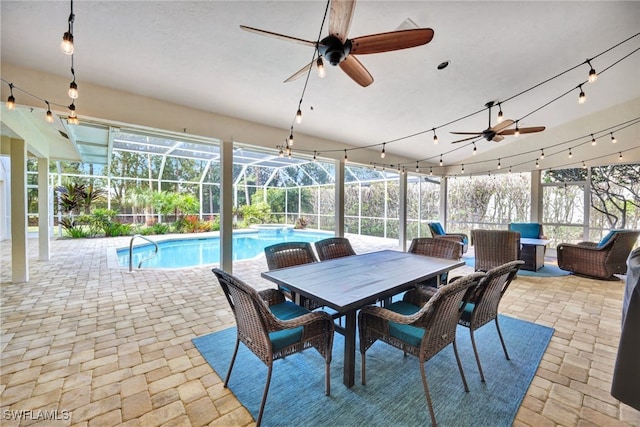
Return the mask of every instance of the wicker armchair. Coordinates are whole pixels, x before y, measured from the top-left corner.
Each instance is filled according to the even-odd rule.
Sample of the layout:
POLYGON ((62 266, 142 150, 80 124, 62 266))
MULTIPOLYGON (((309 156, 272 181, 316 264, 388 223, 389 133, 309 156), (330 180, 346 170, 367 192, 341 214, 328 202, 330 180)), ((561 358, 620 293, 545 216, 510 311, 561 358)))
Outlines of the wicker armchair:
POLYGON ((475 271, 488 271, 503 264, 520 259, 520 233, 514 231, 500 230, 472 230, 471 234, 475 250, 475 271))
POLYGON ((559 268, 580 275, 601 279, 614 279, 614 274, 626 274, 626 260, 637 241, 640 231, 636 230, 613 230, 598 243, 592 242, 581 242, 577 244, 562 243, 557 246, 557 256, 559 268))
POLYGON ((258 292, 237 278, 215 267, 213 271, 221 286, 234 315, 237 327, 237 336, 235 348, 223 387, 227 388, 240 343, 243 342, 268 368, 267 379, 256 424, 258 427, 261 423, 270 383, 274 361, 314 346, 325 360, 325 394, 330 396, 330 366, 332 355, 334 325, 330 316, 323 312, 311 312, 285 299, 280 291, 273 289, 258 292))
MULTIPOLYGON (((463 299, 468 289, 475 286, 486 273, 473 273, 438 289, 435 295, 424 306, 416 306, 404 300, 393 303, 386 308, 371 306, 363 307, 358 315, 361 361, 362 384, 366 384, 366 370, 365 353, 378 339, 420 359, 419 360, 423 386, 433 426, 437 425, 425 371, 425 362, 452 343, 455 356, 465 391, 469 391, 456 346, 456 327, 462 311, 463 299)), ((419 292, 416 290, 411 290, 406 295, 419 292)))
MULTIPOLYGON (((275 244, 264 248, 268 269, 271 270, 310 263, 318 261, 313 251, 311 244, 307 242, 286 242, 275 244)), ((299 304, 311 310, 319 307, 315 302, 301 296, 299 298, 299 304)), ((296 301, 296 295, 288 289, 278 285, 278 289, 283 292, 285 296, 293 301, 296 301)))
MULTIPOLYGON (((459 242, 452 240, 437 238, 428 238, 421 237, 413 239, 409 248, 408 252, 416 254, 454 260, 458 260, 462 257, 463 245, 459 242)), ((438 279, 434 277, 426 281, 418 284, 423 287, 437 287, 438 279)), ((440 277, 440 284, 446 284, 448 279, 448 273, 443 273, 440 277)))
POLYGON ((520 267, 525 262, 520 260, 510 262, 490 270, 487 272, 487 276, 482 279, 478 285, 468 297, 464 310, 458 323, 461 325, 469 328, 470 332, 471 341, 480 375, 481 381, 485 383, 485 379, 478 353, 474 336, 474 331, 494 320, 498 334, 506 359, 510 360, 504 340, 499 327, 498 318, 498 307, 501 299, 511 282, 515 278, 520 267))
POLYGON ((442 226, 439 222, 432 222, 428 224, 431 233, 433 238, 437 238, 451 240, 461 243, 463 245, 462 249, 462 253, 466 253, 468 250, 468 246, 469 240, 467 235, 462 233, 446 233, 442 226))
POLYGON ((321 240, 314 243, 320 261, 348 256, 356 255, 348 239, 343 237, 334 237, 321 240))

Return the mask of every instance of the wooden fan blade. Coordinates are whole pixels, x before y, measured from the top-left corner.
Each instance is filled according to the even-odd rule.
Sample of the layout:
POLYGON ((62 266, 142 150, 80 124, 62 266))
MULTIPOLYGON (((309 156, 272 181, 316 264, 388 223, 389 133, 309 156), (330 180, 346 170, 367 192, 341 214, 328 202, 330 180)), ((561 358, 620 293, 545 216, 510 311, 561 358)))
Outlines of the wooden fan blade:
POLYGON ((470 140, 478 138, 482 136, 477 134, 476 135, 471 137, 458 140, 452 142, 452 144, 453 144, 470 140))
POLYGON ((482 134, 482 132, 450 132, 451 134, 468 135, 472 135, 481 136, 482 134))
MULTIPOLYGON (((518 130, 520 134, 534 133, 544 131, 546 128, 543 126, 538 126, 536 127, 531 127, 519 128, 518 130)), ((515 129, 507 129, 500 132, 501 135, 514 135, 515 133, 515 129)))
POLYGON ((246 31, 254 33, 265 36, 276 38, 287 41, 294 42, 305 45, 315 47, 316 43, 315 42, 302 39, 290 36, 280 34, 268 31, 246 26, 240 24, 240 28, 246 31))
POLYGON ((354 0, 331 0, 330 7, 329 34, 335 36, 343 43, 347 40, 356 1, 354 0))
POLYGON ((506 119, 499 123, 493 126, 490 130, 496 133, 497 133, 510 126, 514 123, 516 123, 512 120, 510 119, 506 119))
POLYGON ((285 80, 284 83, 287 83, 293 81, 297 79, 309 71, 309 69, 315 67, 317 62, 313 61, 311 63, 305 66, 301 69, 285 80))
POLYGON ((432 40, 434 32, 431 28, 421 28, 415 29, 401 30, 358 37, 351 40, 352 45, 351 50, 351 54, 371 54, 410 48, 426 44, 432 40))
POLYGON ((368 71, 360 62, 356 57, 352 55, 348 55, 339 65, 342 70, 351 78, 357 83, 363 87, 369 86, 374 80, 370 73, 368 71))
POLYGON ((499 142, 503 140, 504 138, 505 137, 500 134, 496 134, 492 139, 492 141, 497 142, 499 142))

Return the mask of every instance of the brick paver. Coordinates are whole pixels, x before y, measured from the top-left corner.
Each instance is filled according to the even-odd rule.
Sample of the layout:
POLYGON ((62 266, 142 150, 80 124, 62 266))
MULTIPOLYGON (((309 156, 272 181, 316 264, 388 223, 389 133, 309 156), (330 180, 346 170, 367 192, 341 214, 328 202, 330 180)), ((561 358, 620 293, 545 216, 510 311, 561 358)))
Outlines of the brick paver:
MULTIPOLYGON (((92 426, 246 426, 254 423, 249 413, 222 384, 219 375, 210 368, 190 341, 194 337, 229 327, 234 321, 227 303, 208 266, 176 270, 141 270, 130 273, 126 269, 112 268, 115 248, 128 246, 129 238, 57 240, 51 242, 52 260, 39 262, 37 240, 29 239, 30 283, 11 284, 11 249, 9 241, 0 242, 1 316, 1 348, 0 407, 1 411, 57 410, 59 415, 70 414, 70 418, 39 423, 2 419, 2 425, 92 426)), ((570 276, 554 278, 535 278, 519 276, 506 293, 500 308, 502 313, 556 328, 555 333, 515 421, 516 426, 640 425, 640 413, 612 398, 609 392, 620 329, 621 304, 625 282, 604 282, 570 276)), ((261 278, 259 273, 267 269, 264 256, 252 260, 234 262, 234 273, 260 290, 274 286, 261 278)), ((365 252, 385 248, 398 249, 395 241, 349 235, 356 252, 365 252)), ((467 274, 471 269, 464 266, 453 274, 467 274)))

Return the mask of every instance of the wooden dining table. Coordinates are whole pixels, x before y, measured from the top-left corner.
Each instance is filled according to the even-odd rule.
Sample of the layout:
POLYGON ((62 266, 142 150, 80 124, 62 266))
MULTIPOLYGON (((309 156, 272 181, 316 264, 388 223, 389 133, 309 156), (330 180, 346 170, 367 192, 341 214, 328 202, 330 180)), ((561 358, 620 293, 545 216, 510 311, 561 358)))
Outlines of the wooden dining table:
POLYGON ((302 296, 316 301, 319 305, 329 307, 345 319, 344 326, 336 325, 336 331, 344 335, 344 371, 343 382, 348 387, 353 386, 355 375, 356 341, 357 326, 356 322, 358 309, 366 305, 390 298, 410 288, 415 284, 433 277, 438 277, 442 274, 465 264, 461 261, 437 258, 391 250, 384 250, 375 252, 356 255, 263 272, 262 277, 291 290, 297 297, 302 296))

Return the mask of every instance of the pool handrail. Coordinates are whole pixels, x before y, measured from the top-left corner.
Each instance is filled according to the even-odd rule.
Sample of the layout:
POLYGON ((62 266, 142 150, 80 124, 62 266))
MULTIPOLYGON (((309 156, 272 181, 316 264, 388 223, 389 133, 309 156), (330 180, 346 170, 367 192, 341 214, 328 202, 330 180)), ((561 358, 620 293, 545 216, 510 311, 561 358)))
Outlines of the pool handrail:
POLYGON ((155 246, 155 250, 153 255, 144 258, 140 261, 138 265, 138 269, 140 269, 143 262, 149 260, 157 255, 159 249, 158 244, 154 241, 147 238, 140 234, 136 234, 130 239, 129 252, 129 272, 132 272, 133 252, 133 243, 134 239, 138 237, 151 243, 155 246))

